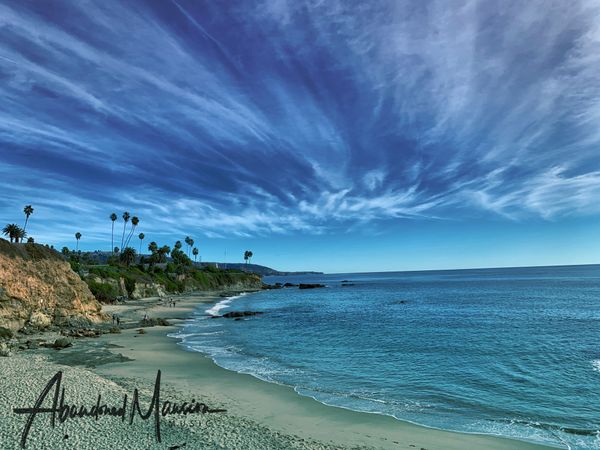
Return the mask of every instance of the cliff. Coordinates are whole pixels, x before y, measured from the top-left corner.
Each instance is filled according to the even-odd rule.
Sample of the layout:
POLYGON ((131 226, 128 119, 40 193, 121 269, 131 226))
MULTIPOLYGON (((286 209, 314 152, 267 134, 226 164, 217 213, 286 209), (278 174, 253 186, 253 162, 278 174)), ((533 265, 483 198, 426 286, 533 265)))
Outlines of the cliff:
POLYGON ((88 266, 85 279, 91 290, 98 300, 104 302, 110 302, 119 297, 125 297, 131 299, 138 299, 146 297, 160 297, 170 294, 199 291, 222 290, 236 291, 261 289, 263 284, 260 275, 209 268, 200 269, 192 268, 185 268, 184 273, 176 273, 177 268, 172 267, 173 271, 165 270, 155 266, 152 270, 142 270, 138 267, 108 266, 88 266))
POLYGON ((18 330, 27 325, 38 328, 45 328, 51 325, 88 324, 105 320, 106 316, 101 311, 101 305, 94 297, 85 282, 72 270, 70 265, 56 252, 41 245, 33 244, 12 244, 0 238, 0 327, 18 330))

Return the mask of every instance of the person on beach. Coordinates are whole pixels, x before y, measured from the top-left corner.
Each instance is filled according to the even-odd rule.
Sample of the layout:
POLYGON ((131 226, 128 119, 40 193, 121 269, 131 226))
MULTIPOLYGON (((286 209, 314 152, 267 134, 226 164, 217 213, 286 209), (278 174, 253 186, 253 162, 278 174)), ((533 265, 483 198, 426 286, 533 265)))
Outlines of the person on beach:
POLYGON ((116 318, 115 314, 112 314, 112 323, 114 326, 116 319, 116 318))
POLYGON ((116 316, 116 321, 118 326, 120 326, 120 317, 118 316, 116 316))

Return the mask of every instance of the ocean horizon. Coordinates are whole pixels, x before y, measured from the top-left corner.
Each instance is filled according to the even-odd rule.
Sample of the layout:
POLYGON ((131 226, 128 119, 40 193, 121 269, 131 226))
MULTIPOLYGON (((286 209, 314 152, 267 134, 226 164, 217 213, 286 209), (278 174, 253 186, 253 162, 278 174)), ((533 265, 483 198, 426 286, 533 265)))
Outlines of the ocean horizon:
POLYGON ((212 305, 200 307, 179 331, 172 335, 187 349, 208 355, 223 368, 252 375, 264 381, 291 386, 298 394, 311 397, 324 404, 365 412, 388 415, 404 421, 443 430, 488 434, 574 449, 600 448, 600 419, 598 415, 600 372, 600 350, 596 344, 600 315, 596 307, 600 292, 600 265, 591 265, 430 270, 391 272, 317 274, 263 278, 266 283, 324 283, 326 288, 303 290, 285 288, 227 297, 212 305), (265 314, 240 321, 214 320, 209 317, 230 311, 260 311, 265 314))

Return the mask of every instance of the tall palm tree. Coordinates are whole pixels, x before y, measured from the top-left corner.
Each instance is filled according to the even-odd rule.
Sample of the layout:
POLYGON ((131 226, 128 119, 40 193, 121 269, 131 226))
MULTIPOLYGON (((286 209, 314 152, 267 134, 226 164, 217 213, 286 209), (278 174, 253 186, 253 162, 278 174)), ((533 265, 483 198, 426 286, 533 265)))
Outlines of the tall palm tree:
POLYGON ((76 242, 76 251, 78 251, 79 240, 81 239, 82 235, 80 232, 76 232, 75 234, 76 242))
POLYGON ((144 233, 140 233, 138 236, 138 237, 140 240, 140 248, 139 253, 141 256, 142 248, 142 244, 145 237, 144 233))
POLYGON ((24 210, 23 210, 26 216, 25 225, 24 223, 23 231, 26 231, 27 223, 28 225, 28 220, 31 214, 33 214, 34 210, 34 208, 30 205, 28 205, 24 207, 24 210))
MULTIPOLYGON (((186 236, 184 240, 184 241, 188 247, 188 249, 189 249, 191 238, 188 236, 186 236)), ((187 248, 186 250, 186 254, 188 254, 187 248)))
POLYGON ((178 240, 174 245, 174 247, 176 250, 180 250, 182 248, 182 244, 181 241, 178 240))
POLYGON ((197 257, 199 253, 199 252, 198 248, 194 247, 192 251, 193 257, 194 255, 194 259, 195 263, 197 261, 197 257))
POLYGON ((190 257, 190 250, 191 252, 193 245, 194 247, 194 240, 190 238, 189 243, 188 253, 188 257, 190 257))
POLYGON ((114 230, 115 222, 118 218, 118 216, 114 212, 109 216, 112 223, 111 236, 111 248, 113 255, 114 253, 114 230))
POLYGON ((2 229, 2 233, 9 238, 10 242, 14 242, 18 243, 19 242, 19 238, 24 231, 16 224, 12 223, 14 224, 8 224, 2 229))
POLYGON ((133 216, 131 220, 131 222, 132 226, 129 234, 126 240, 125 247, 129 246, 130 241, 136 228, 140 221, 140 220, 137 216, 133 216))
POLYGON ((124 247, 125 236, 125 232, 126 226, 130 218, 130 216, 129 212, 124 212, 122 216, 124 221, 123 231, 122 235, 122 239, 120 248, 123 249, 124 247))
POLYGON ((244 253, 244 259, 246 263, 247 264, 248 264, 249 256, 249 252, 247 249, 244 253))

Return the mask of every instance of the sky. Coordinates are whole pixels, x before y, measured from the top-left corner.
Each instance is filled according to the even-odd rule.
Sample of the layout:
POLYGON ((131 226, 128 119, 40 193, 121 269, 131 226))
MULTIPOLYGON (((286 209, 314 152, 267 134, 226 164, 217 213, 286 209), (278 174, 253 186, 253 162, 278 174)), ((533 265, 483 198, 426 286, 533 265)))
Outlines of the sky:
MULTIPOLYGON (((600 3, 586 0, 472 1, 298 1, 49 1, 0 1, 0 223, 24 223, 23 207, 31 203, 35 210, 26 229, 38 242, 75 247, 74 232, 82 232, 81 250, 111 250, 111 213, 137 215, 147 240, 170 245, 186 236, 193 237, 204 261, 242 262, 244 249, 254 251, 253 262, 284 270, 340 272, 598 263, 600 255, 600 3)), ((123 222, 116 222, 117 245, 123 222)))

